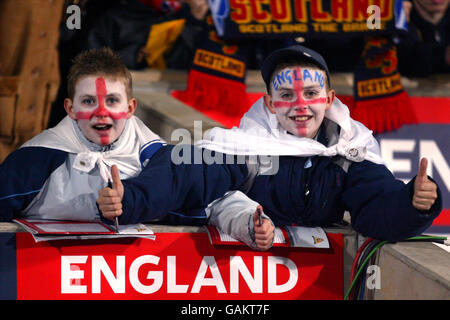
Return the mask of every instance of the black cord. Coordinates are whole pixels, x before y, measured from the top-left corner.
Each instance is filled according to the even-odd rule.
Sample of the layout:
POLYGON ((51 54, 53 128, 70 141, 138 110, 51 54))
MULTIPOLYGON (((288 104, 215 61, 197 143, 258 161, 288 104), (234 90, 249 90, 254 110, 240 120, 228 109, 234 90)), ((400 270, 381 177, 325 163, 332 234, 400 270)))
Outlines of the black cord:
MULTIPOLYGON (((366 280, 367 270, 368 266, 375 264, 376 260, 376 254, 374 254, 364 267, 364 268, 359 276, 355 281, 355 284, 352 291, 352 295, 351 299, 356 300, 361 297, 362 299, 364 296, 364 292, 363 292, 365 285, 364 281, 366 280)), ((366 260, 367 257, 378 244, 383 241, 374 239, 364 249, 362 253, 359 258, 357 265, 356 270, 358 270, 362 267, 362 263, 366 260)), ((399 242, 433 242, 443 244, 445 244, 445 240, 441 239, 436 239, 440 237, 429 236, 429 238, 426 236, 418 236, 416 237, 409 238, 399 242)), ((395 243, 394 241, 390 243, 395 243)))
MULTIPOLYGON (((366 259, 369 254, 373 249, 373 248, 381 242, 381 240, 373 239, 366 247, 363 251, 358 262, 356 270, 360 269, 362 264, 366 259)), ((355 283, 352 296, 352 300, 357 300, 359 296, 362 282, 365 277, 367 269, 368 264, 370 263, 367 263, 363 271, 358 278, 355 283)))

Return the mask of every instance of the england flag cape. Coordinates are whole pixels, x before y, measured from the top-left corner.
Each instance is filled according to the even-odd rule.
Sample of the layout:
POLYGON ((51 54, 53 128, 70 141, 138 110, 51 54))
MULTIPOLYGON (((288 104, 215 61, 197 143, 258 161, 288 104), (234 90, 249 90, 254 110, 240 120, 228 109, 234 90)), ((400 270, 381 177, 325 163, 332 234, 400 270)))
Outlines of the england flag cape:
POLYGON ((378 143, 373 136, 371 131, 362 124, 352 119, 348 107, 342 103, 339 99, 335 98, 331 108, 325 114, 325 130, 337 133, 337 126, 341 127, 335 142, 327 146, 313 139, 291 135, 281 127, 275 115, 271 113, 265 105, 263 98, 259 98, 241 120, 239 128, 226 129, 215 127, 206 134, 204 139, 197 142, 196 146, 223 153, 239 155, 276 155, 281 156, 285 155, 296 156, 331 156, 340 155, 351 161, 358 162, 365 160, 378 164, 383 164, 378 143))
POLYGON ((108 151, 100 152, 92 151, 80 137, 80 132, 75 121, 67 116, 56 126, 44 131, 21 146, 24 147, 37 146, 61 150, 70 153, 77 154, 73 165, 73 169, 85 172, 90 172, 98 164, 101 176, 105 182, 111 179, 109 168, 113 165, 117 165, 120 172, 129 178, 136 175, 141 171, 140 153, 148 146, 156 142, 166 144, 163 140, 149 129, 141 120, 134 116, 127 120, 125 127, 120 137, 114 144, 114 148, 108 151))

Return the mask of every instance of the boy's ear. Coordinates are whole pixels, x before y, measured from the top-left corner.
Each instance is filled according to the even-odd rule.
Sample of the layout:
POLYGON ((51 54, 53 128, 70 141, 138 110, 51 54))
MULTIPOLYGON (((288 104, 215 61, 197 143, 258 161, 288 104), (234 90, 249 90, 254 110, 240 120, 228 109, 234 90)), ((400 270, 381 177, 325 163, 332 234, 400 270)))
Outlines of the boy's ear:
POLYGON ((128 106, 127 119, 130 119, 134 114, 137 107, 137 102, 135 98, 133 98, 128 101, 128 106))
POLYGON ((266 106, 272 114, 275 114, 276 112, 274 107, 273 106, 272 102, 272 98, 269 94, 265 94, 263 98, 264 98, 264 102, 266 106))
POLYGON ((329 110, 330 109, 335 98, 335 90, 331 89, 327 92, 327 102, 325 110, 329 110))
POLYGON ((71 118, 74 120, 76 120, 76 116, 74 110, 73 104, 71 99, 67 98, 64 101, 64 107, 66 111, 66 112, 69 116, 71 118))

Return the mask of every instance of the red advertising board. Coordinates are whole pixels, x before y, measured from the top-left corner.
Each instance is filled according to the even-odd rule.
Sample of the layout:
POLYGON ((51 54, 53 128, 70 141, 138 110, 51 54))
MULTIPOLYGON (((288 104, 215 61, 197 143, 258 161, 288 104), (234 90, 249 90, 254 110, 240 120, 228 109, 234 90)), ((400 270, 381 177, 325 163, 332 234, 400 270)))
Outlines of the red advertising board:
POLYGON ((254 300, 343 299, 343 234, 328 234, 331 249, 273 248, 266 252, 254 251, 245 247, 214 247, 210 244, 207 233, 158 233, 155 240, 136 238, 128 239, 88 240, 67 240, 36 243, 29 233, 17 233, 17 299, 116 299, 187 300, 254 300))

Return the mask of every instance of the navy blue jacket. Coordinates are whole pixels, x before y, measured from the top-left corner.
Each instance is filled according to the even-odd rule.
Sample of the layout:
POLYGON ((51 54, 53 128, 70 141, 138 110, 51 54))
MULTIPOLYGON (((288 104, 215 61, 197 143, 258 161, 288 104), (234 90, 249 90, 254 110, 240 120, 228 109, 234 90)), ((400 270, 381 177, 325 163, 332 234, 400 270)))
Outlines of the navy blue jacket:
POLYGON ((15 214, 25 209, 41 190, 45 182, 54 170, 64 163, 67 157, 67 153, 59 150, 41 147, 25 147, 12 152, 0 165, 0 221, 9 221, 15 217, 15 214))
MULTIPOLYGON (((414 180, 407 184, 395 179, 389 170, 383 165, 378 165, 368 161, 352 163, 347 173, 329 157, 312 157, 312 167, 304 169, 307 158, 285 156, 280 158, 278 174, 272 175, 261 175, 256 177, 252 187, 247 195, 262 205, 266 214, 270 217, 276 226, 290 225, 325 226, 341 221, 345 210, 350 211, 353 228, 365 236, 392 241, 397 241, 420 234, 431 225, 442 209, 442 198, 438 189, 438 198, 432 208, 426 212, 421 212, 412 206, 413 185, 414 180)), ((123 213, 118 220, 122 223, 133 223, 163 218, 170 223, 203 223, 207 220, 203 209, 212 201, 222 196, 227 191, 240 189, 246 182, 248 173, 246 165, 232 164, 188 164, 176 165, 172 163, 170 156, 173 146, 166 146, 157 151, 139 176, 124 181, 123 213)))
MULTIPOLYGON (((211 165, 199 164, 175 166, 171 160, 171 151, 174 146, 164 147, 160 144, 155 144, 156 148, 148 149, 141 153, 141 162, 151 158, 152 165, 147 165, 145 172, 142 172, 139 179, 124 180, 127 213, 120 218, 121 223, 126 224, 141 221, 163 220, 162 222, 173 224, 204 224, 206 220, 205 207, 215 199, 223 196, 227 191, 239 188, 247 179, 248 172, 246 164, 236 165, 211 165), (161 148, 160 152, 155 150, 161 148)), ((67 160, 68 152, 42 147, 23 147, 11 153, 0 166, 0 221, 10 221, 28 206, 43 188, 45 183, 52 173, 67 160)), ((200 150, 188 145, 192 152, 191 163, 194 163, 194 150, 200 150)))
POLYGON ((442 209, 442 199, 440 193, 435 203, 428 212, 422 212, 412 207, 412 200, 414 179, 407 184, 395 179, 391 173, 384 165, 380 165, 367 161, 352 163, 347 173, 329 157, 312 157, 312 167, 304 169, 306 158, 296 157, 280 157, 280 169, 276 175, 268 176, 257 176, 251 189, 247 195, 262 205, 265 212, 277 226, 287 225, 326 226, 341 221, 345 210, 350 212, 352 225, 355 230, 366 236, 384 240, 397 241, 420 234, 430 226, 442 209))
POLYGON ((152 157, 150 161, 138 176, 130 179, 122 180, 124 186, 123 213, 119 218, 119 222, 125 224, 158 220, 163 223, 174 224, 194 224, 198 225, 205 224, 207 217, 204 210, 212 201, 223 196, 227 191, 240 189, 248 179, 248 170, 246 164, 238 164, 236 159, 227 162, 234 164, 226 164, 225 155, 221 164, 216 163, 210 164, 201 163, 196 164, 194 153, 200 149, 189 145, 191 159, 190 163, 174 164, 172 160, 172 153, 173 145, 168 145, 160 148, 152 157))
MULTIPOLYGON (((294 224, 312 226, 325 226, 341 220, 345 209, 350 212, 354 229, 366 236, 395 241, 419 234, 429 227, 442 209, 442 199, 438 188, 438 198, 432 208, 426 212, 417 211, 412 205, 413 181, 407 184, 395 179, 385 166, 377 165, 367 161, 352 164, 346 174, 335 162, 333 158, 323 157, 312 157, 312 167, 305 169, 306 158, 298 157, 280 157, 279 172, 272 176, 257 176, 248 194, 251 198, 260 203, 277 226, 294 224)), ((151 221, 157 219, 167 223, 188 224, 204 224, 207 218, 204 209, 209 203, 225 194, 228 190, 240 190, 246 183, 249 175, 246 164, 202 164, 187 164, 175 165, 171 160, 171 152, 174 146, 166 146, 155 152, 150 161, 138 177, 123 181, 125 189, 123 201, 123 213, 119 219, 122 224, 151 221)), ((0 221, 10 221, 16 212, 23 210, 39 192, 49 175, 66 160, 67 154, 58 150, 36 147, 21 148, 10 155, 0 166, 0 221)))

